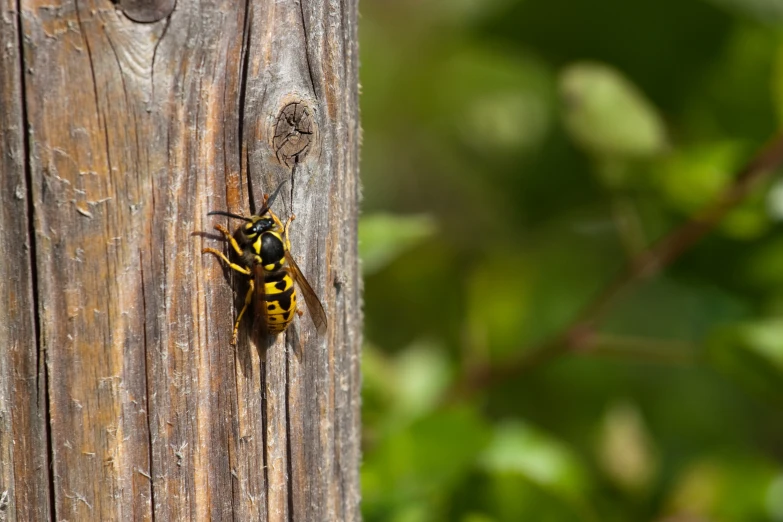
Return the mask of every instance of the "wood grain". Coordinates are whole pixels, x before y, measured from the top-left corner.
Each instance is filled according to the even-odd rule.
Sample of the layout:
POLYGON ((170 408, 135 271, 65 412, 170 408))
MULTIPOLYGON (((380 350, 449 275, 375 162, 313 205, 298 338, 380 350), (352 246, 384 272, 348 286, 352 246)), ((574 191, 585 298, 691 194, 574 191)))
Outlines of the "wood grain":
POLYGON ((0 519, 109 520, 359 520, 359 413, 361 318, 356 242, 358 175, 357 9, 355 1, 178 1, 170 15, 148 24, 122 9, 165 10, 172 2, 137 2, 22 0, 20 13, 6 0, 2 8, 2 67, 0 99, 5 135, 0 147, 0 245, 6 247, 7 261, 0 269, 0 353, 0 519), (331 324, 326 338, 319 338, 306 314, 287 335, 261 340, 244 326, 236 350, 229 345, 240 289, 233 275, 200 249, 223 245, 211 229, 216 222, 236 226, 206 212, 217 209, 247 214, 256 209, 261 196, 287 181, 274 209, 281 215, 297 214, 291 229, 293 254, 324 303, 331 324), (310 110, 313 132, 293 130, 284 161, 274 138, 281 112, 291 102, 310 110), (291 147, 300 138, 310 140, 307 148, 291 147))
POLYGON ((15 2, 5 0, 0 3, 0 128, 3 132, 0 138, 0 248, 3 257, 0 261, 0 521, 44 520, 51 518, 49 465, 47 447, 47 391, 43 352, 36 339, 36 311, 33 264, 35 253, 31 232, 30 196, 25 141, 22 64, 19 27, 15 2))

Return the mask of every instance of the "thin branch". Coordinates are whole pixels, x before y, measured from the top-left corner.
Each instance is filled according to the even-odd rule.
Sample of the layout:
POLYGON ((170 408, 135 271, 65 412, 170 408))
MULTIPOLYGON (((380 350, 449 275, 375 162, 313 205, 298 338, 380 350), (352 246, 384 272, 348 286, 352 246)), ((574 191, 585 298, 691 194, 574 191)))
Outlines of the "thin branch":
POLYGON ((531 348, 520 350, 519 355, 496 365, 487 364, 470 369, 446 395, 448 401, 467 397, 493 385, 515 378, 565 353, 589 350, 594 344, 597 325, 620 299, 640 282, 658 274, 709 232, 762 181, 766 179, 783 164, 783 134, 776 137, 753 157, 734 177, 734 181, 706 208, 634 258, 620 275, 613 280, 583 311, 570 325, 557 335, 531 348))

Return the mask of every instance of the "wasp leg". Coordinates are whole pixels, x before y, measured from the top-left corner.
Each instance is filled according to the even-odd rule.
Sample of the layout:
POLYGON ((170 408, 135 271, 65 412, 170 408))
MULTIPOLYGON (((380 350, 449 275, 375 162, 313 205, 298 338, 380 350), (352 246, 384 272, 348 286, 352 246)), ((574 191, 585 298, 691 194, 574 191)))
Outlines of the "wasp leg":
POLYGON ((284 225, 280 224, 283 228, 284 232, 284 236, 285 244, 286 249, 290 251, 290 242, 288 232, 291 222, 295 220, 295 214, 291 214, 284 225))
POLYGON ((219 224, 215 224, 214 228, 222 233, 230 243, 232 247, 239 256, 243 256, 243 251, 239 246, 235 239, 228 229, 219 224))
POLYGON ((243 267, 232 262, 221 252, 213 248, 204 248, 201 253, 211 253, 216 255, 220 258, 231 268, 246 275, 250 275, 252 273, 250 269, 243 267))
POLYGON ((244 305, 237 318, 234 325, 232 337, 231 342, 232 347, 237 344, 238 328, 244 313, 252 301, 254 293, 254 281, 250 279, 249 284, 249 289, 246 295, 245 301, 244 305))

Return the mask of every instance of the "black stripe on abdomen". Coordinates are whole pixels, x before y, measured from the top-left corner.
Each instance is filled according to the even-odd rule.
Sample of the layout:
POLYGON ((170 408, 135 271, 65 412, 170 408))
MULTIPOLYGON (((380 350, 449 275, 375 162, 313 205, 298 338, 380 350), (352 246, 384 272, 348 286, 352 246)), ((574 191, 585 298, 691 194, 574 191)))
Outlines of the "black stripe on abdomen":
POLYGON ((264 282, 277 282, 281 281, 285 278, 287 274, 286 270, 282 270, 270 271, 264 271, 264 282))
POLYGON ((282 310, 287 311, 291 308, 292 302, 292 296, 294 292, 294 286, 283 292, 272 294, 265 294, 264 299, 267 302, 277 302, 279 306, 282 310))

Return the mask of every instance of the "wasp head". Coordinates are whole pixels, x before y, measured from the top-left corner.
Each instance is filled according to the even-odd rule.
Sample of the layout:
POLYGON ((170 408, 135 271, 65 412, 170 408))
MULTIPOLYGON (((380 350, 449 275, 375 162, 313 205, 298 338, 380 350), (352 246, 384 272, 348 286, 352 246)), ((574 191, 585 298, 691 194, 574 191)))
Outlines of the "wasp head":
POLYGON ((253 240, 265 232, 272 229, 274 226, 274 221, 266 213, 262 216, 252 216, 250 219, 251 221, 242 227, 245 237, 249 240, 253 240))

